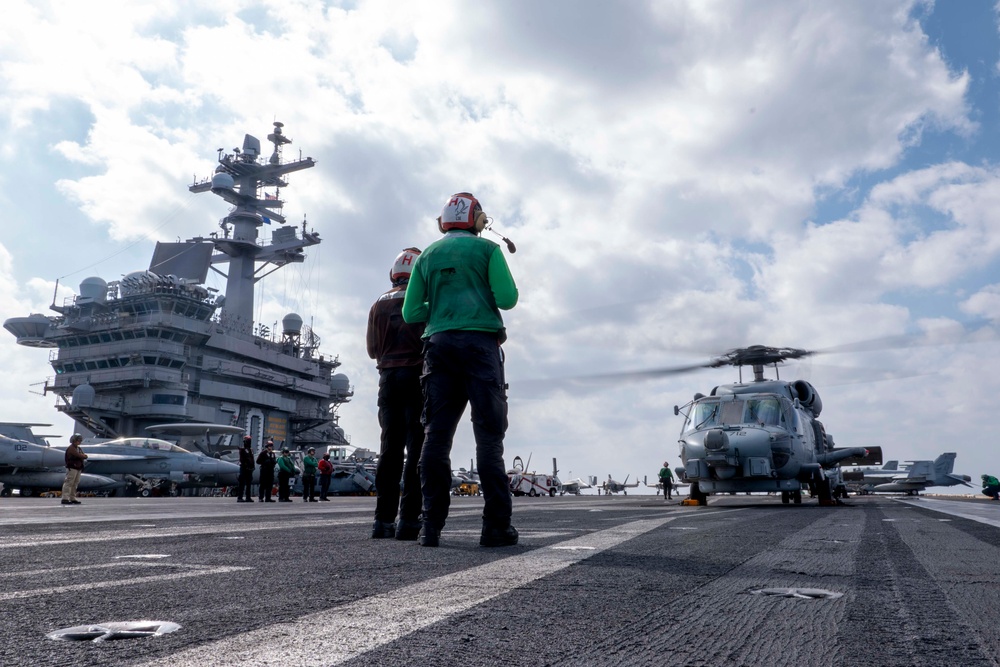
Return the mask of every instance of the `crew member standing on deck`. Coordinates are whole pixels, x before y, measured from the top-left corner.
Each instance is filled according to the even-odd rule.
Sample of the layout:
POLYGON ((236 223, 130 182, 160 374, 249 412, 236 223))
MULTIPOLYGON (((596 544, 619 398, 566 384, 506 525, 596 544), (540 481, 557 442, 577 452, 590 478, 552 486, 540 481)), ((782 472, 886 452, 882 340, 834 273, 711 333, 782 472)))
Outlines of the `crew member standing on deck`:
POLYGON ((84 461, 88 458, 80 446, 83 438, 80 434, 73 434, 70 439, 70 444, 66 450, 64 459, 67 470, 62 490, 61 504, 66 505, 83 504, 75 497, 84 465, 84 461))
POLYGON ((659 472, 659 478, 661 482, 664 493, 665 499, 672 499, 673 479, 673 473, 670 469, 667 461, 664 461, 663 466, 659 472))
POLYGON ((422 498, 418 465, 424 440, 424 429, 421 419, 423 404, 420 377, 423 362, 422 347, 423 323, 407 324, 402 317, 403 303, 412 269, 421 251, 416 248, 407 248, 397 256, 390 270, 391 289, 380 296, 370 309, 366 336, 368 354, 376 363, 379 372, 378 417, 381 430, 380 454, 376 474, 377 501, 371 537, 376 539, 394 537, 399 540, 416 540, 419 532, 422 498))
POLYGON ((261 502, 275 502, 272 496, 274 481, 274 473, 276 462, 273 439, 268 438, 265 447, 260 453, 257 458, 257 463, 260 467, 258 497, 261 502))
POLYGON ((252 437, 248 435, 243 438, 242 446, 239 451, 239 462, 240 470, 238 479, 237 494, 237 502, 253 502, 251 495, 251 490, 255 465, 255 460, 252 448, 252 437))
POLYGON ((303 459, 302 481, 303 487, 303 502, 317 502, 315 495, 316 474, 318 467, 318 461, 315 456, 315 448, 309 447, 306 455, 303 459))
POLYGON ((448 198, 437 224, 444 237, 427 248, 415 263, 402 309, 404 318, 408 323, 425 322, 423 376, 425 440, 420 462, 424 514, 419 543, 424 546, 437 546, 450 506, 451 466, 450 455, 454 434, 465 408, 470 402, 481 490, 485 501, 480 545, 489 547, 515 545, 519 535, 511 523, 512 504, 503 457, 503 440, 507 425, 507 402, 501 345, 506 337, 500 311, 515 307, 519 294, 499 245, 479 237, 488 221, 480 203, 471 193, 462 192, 448 198))
POLYGON ((329 501, 328 495, 330 486, 332 480, 333 466, 330 460, 330 452, 325 452, 317 465, 319 473, 320 494, 319 501, 329 501))
POLYGON ((291 502, 290 493, 290 479, 299 473, 298 469, 290 455, 290 450, 283 447, 281 455, 277 460, 278 468, 278 502, 291 502))

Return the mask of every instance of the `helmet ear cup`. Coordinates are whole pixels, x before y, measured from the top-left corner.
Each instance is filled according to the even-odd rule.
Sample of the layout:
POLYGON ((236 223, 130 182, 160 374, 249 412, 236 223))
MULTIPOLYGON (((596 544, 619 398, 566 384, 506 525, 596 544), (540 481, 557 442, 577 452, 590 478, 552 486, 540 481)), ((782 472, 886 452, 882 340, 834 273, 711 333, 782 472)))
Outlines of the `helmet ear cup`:
POLYGON ((439 215, 436 220, 437 220, 438 229, 442 234, 446 233, 446 231, 443 225, 442 220, 442 216, 439 215))
POLYGON ((480 208, 476 214, 474 223, 474 227, 476 234, 480 233, 484 230, 487 223, 488 219, 484 211, 480 208))

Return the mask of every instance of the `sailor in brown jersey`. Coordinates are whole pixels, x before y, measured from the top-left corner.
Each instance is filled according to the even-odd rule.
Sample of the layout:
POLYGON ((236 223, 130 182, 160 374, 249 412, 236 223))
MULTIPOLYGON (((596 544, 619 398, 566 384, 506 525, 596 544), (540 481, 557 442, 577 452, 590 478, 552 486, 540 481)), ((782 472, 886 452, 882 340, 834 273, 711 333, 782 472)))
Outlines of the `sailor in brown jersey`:
POLYGON ((380 457, 376 472, 377 504, 371 538, 395 538, 401 540, 416 540, 420 529, 422 498, 418 464, 424 439, 424 428, 421 422, 423 400, 420 382, 423 361, 421 337, 424 331, 424 324, 407 324, 401 316, 406 287, 420 249, 408 248, 398 255, 390 271, 391 289, 379 297, 370 310, 367 332, 367 347, 369 356, 376 360, 379 373, 378 414, 381 431, 380 457), (396 524, 397 508, 400 520, 396 524))

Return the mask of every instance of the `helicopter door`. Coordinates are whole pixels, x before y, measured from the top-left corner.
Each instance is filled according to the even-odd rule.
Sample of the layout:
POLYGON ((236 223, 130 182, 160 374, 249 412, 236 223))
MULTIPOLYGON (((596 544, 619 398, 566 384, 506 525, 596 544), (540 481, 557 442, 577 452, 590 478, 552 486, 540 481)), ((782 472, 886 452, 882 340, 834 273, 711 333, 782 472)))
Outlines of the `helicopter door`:
POLYGON ((822 424, 817 420, 813 419, 811 422, 813 429, 813 434, 815 439, 814 446, 817 453, 821 453, 825 449, 824 444, 824 437, 822 424))

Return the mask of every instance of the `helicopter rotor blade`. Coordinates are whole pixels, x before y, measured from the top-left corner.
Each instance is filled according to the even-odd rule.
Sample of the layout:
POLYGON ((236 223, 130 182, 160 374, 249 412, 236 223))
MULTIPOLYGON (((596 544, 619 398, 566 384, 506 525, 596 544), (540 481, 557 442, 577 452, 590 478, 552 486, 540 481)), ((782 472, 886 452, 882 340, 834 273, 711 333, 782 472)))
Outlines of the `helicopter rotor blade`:
MULTIPOLYGON (((813 350, 785 347, 773 347, 758 345, 732 349, 706 362, 674 366, 668 366, 626 371, 581 375, 559 378, 526 380, 517 383, 522 387, 536 387, 572 384, 578 387, 589 385, 594 386, 655 379, 695 372, 703 369, 730 366, 769 365, 821 355, 854 353, 994 341, 998 340, 998 334, 992 327, 994 322, 984 321, 961 324, 954 328, 941 328, 947 330, 932 330, 920 335, 910 334, 887 336, 813 350)), ((898 379, 904 376, 880 379, 898 379)))
POLYGON ((657 368, 578 376, 563 379, 575 382, 613 382, 625 380, 652 379, 673 375, 682 374, 713 367, 712 362, 698 364, 657 368))
POLYGON ((953 327, 942 327, 917 334, 903 334, 880 337, 814 350, 811 354, 829 354, 854 353, 912 348, 917 347, 930 347, 993 341, 997 340, 997 331, 993 328, 996 322, 982 319, 964 323, 958 323, 953 327))

